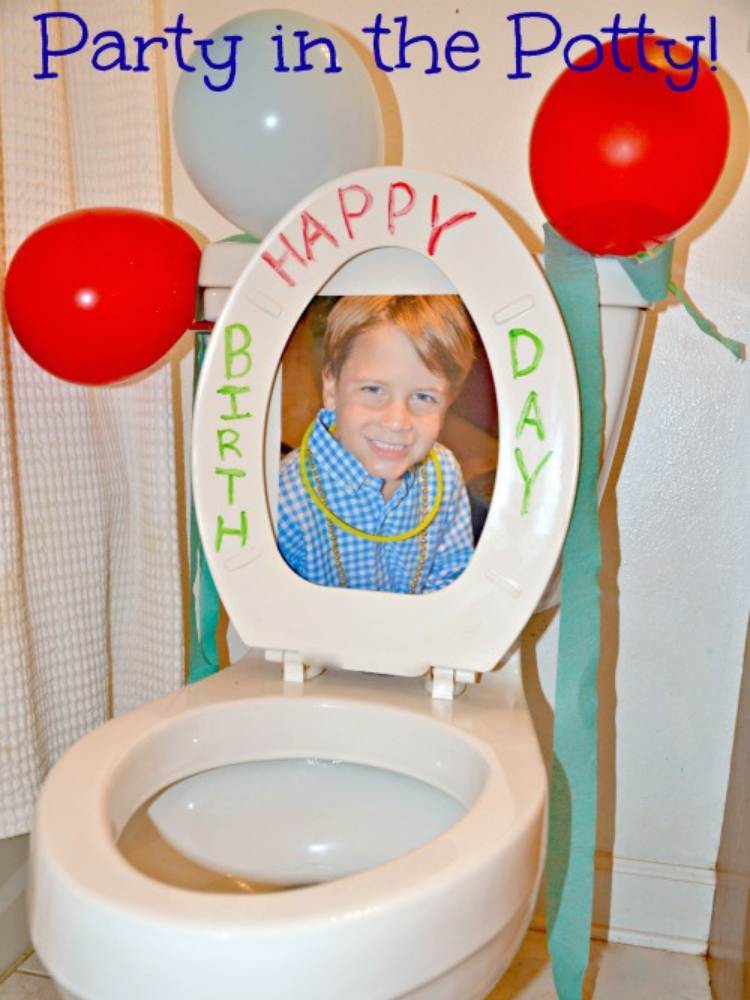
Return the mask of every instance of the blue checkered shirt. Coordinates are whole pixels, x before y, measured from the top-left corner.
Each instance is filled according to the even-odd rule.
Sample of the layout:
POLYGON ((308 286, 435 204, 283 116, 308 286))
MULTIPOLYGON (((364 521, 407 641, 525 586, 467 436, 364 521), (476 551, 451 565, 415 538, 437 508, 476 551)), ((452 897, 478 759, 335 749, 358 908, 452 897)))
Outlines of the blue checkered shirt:
MULTIPOLYGON (((387 502, 382 495, 383 479, 371 476, 364 467, 328 430, 335 419, 334 411, 320 410, 308 442, 328 508, 348 524, 371 534, 394 535, 414 528, 422 518, 420 472, 407 470, 399 487, 387 502)), ((298 448, 281 463, 277 534, 280 551, 291 568, 307 580, 324 586, 342 586, 332 549, 327 518, 311 501, 300 476, 298 448)), ((441 444, 435 444, 443 474, 444 492, 439 512, 426 531, 426 557, 415 591, 419 593, 441 589, 459 576, 472 556, 473 542, 469 501, 460 468, 452 452, 441 444)), ((369 542, 333 525, 348 588, 408 593, 418 564, 420 549, 420 535, 396 543, 369 542)), ((432 461, 427 461, 428 489, 427 509, 431 509, 436 493, 436 475, 432 461)))

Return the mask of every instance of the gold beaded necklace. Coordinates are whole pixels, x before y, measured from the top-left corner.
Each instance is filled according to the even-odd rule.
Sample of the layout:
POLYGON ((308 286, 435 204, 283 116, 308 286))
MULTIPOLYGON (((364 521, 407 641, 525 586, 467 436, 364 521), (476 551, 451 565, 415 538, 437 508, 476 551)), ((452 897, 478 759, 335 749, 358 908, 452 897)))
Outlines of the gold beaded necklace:
MULTIPOLYGON (((420 520, 416 527, 405 532, 389 536, 377 535, 365 532, 350 525, 331 511, 321 482, 316 463, 308 447, 309 441, 314 425, 314 420, 305 431, 300 447, 299 464, 302 481, 308 494, 315 505, 325 516, 332 551, 341 587, 348 587, 347 578, 333 524, 359 538, 382 543, 398 542, 419 535, 419 553, 416 567, 410 581, 409 593, 416 593, 427 556, 427 529, 436 516, 441 506, 443 494, 443 480, 440 460, 434 447, 419 466, 420 486, 420 520), (436 473, 436 497, 432 507, 428 511, 428 495, 427 458, 433 463, 436 473), (310 480, 307 470, 308 463, 314 480, 314 487, 310 480)), ((331 434, 335 428, 333 423, 330 428, 331 434)))

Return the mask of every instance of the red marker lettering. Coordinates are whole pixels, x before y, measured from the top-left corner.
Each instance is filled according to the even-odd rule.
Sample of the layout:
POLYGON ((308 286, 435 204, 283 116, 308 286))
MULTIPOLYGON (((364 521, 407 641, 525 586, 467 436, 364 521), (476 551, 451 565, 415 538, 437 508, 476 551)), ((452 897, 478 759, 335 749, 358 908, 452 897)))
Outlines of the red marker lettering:
POLYGON ((365 187, 357 184, 353 184, 346 187, 338 189, 338 195, 341 211, 348 236, 350 240, 354 240, 354 236, 350 221, 352 219, 361 217, 370 209, 373 200, 372 195, 365 187), (360 208, 357 212, 348 208, 346 202, 346 194, 351 191, 355 191, 362 195, 363 200, 360 208))
POLYGON ((264 252, 261 257, 289 286, 294 287, 296 283, 284 269, 284 265, 290 256, 303 266, 307 267, 307 262, 295 249, 283 233, 279 238, 281 243, 286 247, 286 251, 278 258, 273 257, 268 251, 264 252))
POLYGON ((325 237, 334 247, 339 247, 338 241, 328 229, 318 220, 305 210, 301 215, 302 227, 302 234, 304 243, 306 259, 311 262, 314 259, 313 246, 321 237, 325 237))
POLYGON ((413 207, 416 200, 416 193, 413 187, 405 182, 395 182, 389 185, 388 200, 388 230, 392 236, 395 232, 395 219, 403 216, 409 213, 413 207), (396 189, 406 192, 408 200, 402 208, 396 210, 396 189))
POLYGON ((428 244, 428 255, 433 256, 436 251, 438 242, 443 233, 448 229, 460 223, 475 217, 477 213, 473 211, 458 213, 442 223, 439 222, 439 206, 438 195, 434 194, 432 199, 431 218, 431 222, 432 228, 428 244))

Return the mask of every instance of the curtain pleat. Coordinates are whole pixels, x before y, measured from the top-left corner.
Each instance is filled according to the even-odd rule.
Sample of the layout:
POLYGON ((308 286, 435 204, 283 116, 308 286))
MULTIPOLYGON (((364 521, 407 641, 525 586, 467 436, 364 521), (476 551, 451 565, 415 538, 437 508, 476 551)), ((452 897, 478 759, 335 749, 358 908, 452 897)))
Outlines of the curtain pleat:
MULTIPOLYGON (((182 585, 172 377, 169 363, 127 385, 99 388, 76 387, 47 375, 24 354, 4 322, 0 358, 0 837, 27 831, 40 781, 59 754, 74 740, 109 717, 176 688, 184 678, 182 585)), ((40 35, 32 15, 59 9, 53 3, 4 0, 0 5, 0 134, 2 141, 2 273, 20 242, 46 220, 77 207, 112 205, 164 212, 164 169, 158 73, 96 72, 83 52, 55 67, 61 74, 56 80, 34 80, 40 66, 40 35)), ((155 35, 154 0, 79 0, 74 9, 93 34, 116 27, 126 37, 155 35)), ((44 294, 44 274, 39 275, 39 294, 44 294)), ((70 25, 62 33, 71 45, 70 25)))

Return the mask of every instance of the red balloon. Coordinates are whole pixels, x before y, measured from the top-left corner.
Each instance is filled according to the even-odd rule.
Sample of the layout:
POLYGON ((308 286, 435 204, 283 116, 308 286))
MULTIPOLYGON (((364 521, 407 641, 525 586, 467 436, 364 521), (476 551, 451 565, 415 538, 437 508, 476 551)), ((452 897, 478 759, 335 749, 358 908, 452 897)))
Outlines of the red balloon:
MULTIPOLYGON (((726 158, 729 138, 729 114, 723 91, 707 63, 701 59, 693 85, 689 87, 691 69, 673 70, 655 36, 646 37, 644 51, 650 70, 641 66, 636 35, 618 39, 617 58, 630 72, 617 68, 611 43, 604 45, 602 63, 588 71, 567 69, 557 78, 544 98, 533 126, 530 150, 530 172, 535 193, 549 222, 569 241, 594 254, 631 255, 665 242, 690 221, 707 200, 719 177, 726 158)), ((670 52, 673 62, 689 63, 693 49, 673 43, 670 52)), ((574 66, 592 65, 597 54, 589 52, 574 62, 574 66)))
POLYGON ((194 240, 179 225, 154 213, 119 208, 93 208, 74 211, 53 219, 32 233, 17 250, 8 271, 5 289, 5 306, 15 335, 27 353, 51 374, 76 383, 103 384, 118 381, 149 368, 168 351, 193 322, 200 251, 194 240))

